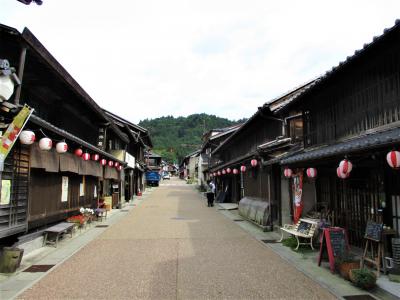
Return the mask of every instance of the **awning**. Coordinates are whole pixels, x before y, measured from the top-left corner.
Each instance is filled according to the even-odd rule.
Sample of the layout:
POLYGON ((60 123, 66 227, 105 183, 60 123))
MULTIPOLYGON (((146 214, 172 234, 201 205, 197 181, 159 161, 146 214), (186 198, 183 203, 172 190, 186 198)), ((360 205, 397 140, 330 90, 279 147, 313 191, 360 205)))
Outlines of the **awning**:
POLYGON ((107 179, 111 179, 120 180, 119 173, 115 168, 112 168, 107 166, 107 167, 104 168, 104 178, 107 179))
POLYGON ((400 128, 395 128, 395 129, 367 134, 350 140, 327 146, 320 147, 316 149, 304 149, 302 153, 291 156, 280 161, 281 165, 284 165, 325 158, 331 157, 339 155, 344 155, 361 151, 393 145, 400 142, 400 128))

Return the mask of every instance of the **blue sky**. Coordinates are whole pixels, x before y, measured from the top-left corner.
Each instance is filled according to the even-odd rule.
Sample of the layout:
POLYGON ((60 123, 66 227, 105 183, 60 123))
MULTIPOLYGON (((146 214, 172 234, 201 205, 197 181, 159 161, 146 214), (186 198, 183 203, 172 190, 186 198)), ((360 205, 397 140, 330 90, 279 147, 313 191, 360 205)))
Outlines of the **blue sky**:
POLYGON ((128 0, 101 1, 95 0, 43 0, 43 6, 33 4, 26 6, 14 0, 1 0, 0 23, 20 29, 28 27, 44 45, 92 97, 101 106, 134 122, 144 119, 168 115, 178 116, 204 112, 232 119, 237 119, 251 116, 260 105, 313 78, 328 70, 372 40, 373 36, 380 35, 384 28, 393 26, 400 10, 400 1, 334 1, 306 1, 206 0, 200 1, 186 0, 176 1, 148 0, 144 1, 128 0))

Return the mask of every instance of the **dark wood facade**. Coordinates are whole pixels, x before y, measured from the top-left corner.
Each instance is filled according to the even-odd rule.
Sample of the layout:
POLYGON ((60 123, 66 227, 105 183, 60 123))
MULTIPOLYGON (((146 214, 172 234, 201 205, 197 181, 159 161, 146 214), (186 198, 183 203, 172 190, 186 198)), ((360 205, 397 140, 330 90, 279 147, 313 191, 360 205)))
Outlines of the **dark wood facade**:
MULTIPOLYGON (((125 149, 128 138, 105 114, 95 102, 54 58, 27 28, 21 33, 9 27, 0 24, 0 57, 9 60, 10 64, 18 70, 18 76, 23 84, 17 88, 10 100, 14 108, 8 112, 2 112, 3 123, 10 122, 18 109, 18 105, 26 104, 35 109, 33 114, 24 129, 34 130, 37 140, 43 137, 51 138, 54 144, 64 139, 72 152, 78 147, 92 154, 98 154, 103 158, 126 164, 105 151, 117 147, 125 149)), ((74 166, 66 171, 62 168, 59 156, 51 155, 54 159, 50 170, 40 164, 32 165, 38 154, 31 151, 34 145, 29 147, 23 146, 17 141, 7 158, 4 172, 1 173, 4 180, 11 180, 11 196, 9 205, 0 205, 0 238, 24 232, 31 229, 63 220, 71 214, 78 212, 80 207, 97 207, 97 200, 106 189, 100 184, 104 180, 118 180, 122 175, 114 169, 100 168, 99 162, 87 162, 93 167, 85 167, 81 159, 69 153, 71 162, 74 166), (68 197, 65 202, 61 200, 61 179, 68 176, 68 197)))
POLYGON ((400 42, 400 26, 396 25, 352 56, 331 71, 322 76, 314 86, 298 97, 287 108, 301 111, 304 124, 304 152, 282 160, 282 164, 294 168, 317 167, 318 177, 315 182, 316 194, 316 202, 320 207, 324 206, 328 209, 332 225, 343 227, 348 230, 351 244, 361 246, 367 220, 373 220, 395 229, 400 233, 400 193, 399 188, 400 176, 399 172, 391 169, 386 161, 386 154, 398 146, 397 132, 400 122, 400 42), (346 157, 353 163, 353 170, 348 178, 344 180, 338 178, 336 172, 339 162, 346 157))

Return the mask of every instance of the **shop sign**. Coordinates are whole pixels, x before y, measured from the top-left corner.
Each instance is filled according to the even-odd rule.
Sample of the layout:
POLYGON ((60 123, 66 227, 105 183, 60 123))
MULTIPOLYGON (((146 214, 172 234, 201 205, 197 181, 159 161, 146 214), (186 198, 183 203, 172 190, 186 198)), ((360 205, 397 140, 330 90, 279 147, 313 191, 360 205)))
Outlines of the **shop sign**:
POLYGON ((68 177, 66 176, 62 176, 62 189, 61 198, 61 202, 67 202, 68 200, 68 177))
POLYGON ((135 168, 136 164, 135 163, 135 157, 131 155, 128 153, 126 153, 125 158, 125 162, 127 163, 128 167, 133 168, 135 168))

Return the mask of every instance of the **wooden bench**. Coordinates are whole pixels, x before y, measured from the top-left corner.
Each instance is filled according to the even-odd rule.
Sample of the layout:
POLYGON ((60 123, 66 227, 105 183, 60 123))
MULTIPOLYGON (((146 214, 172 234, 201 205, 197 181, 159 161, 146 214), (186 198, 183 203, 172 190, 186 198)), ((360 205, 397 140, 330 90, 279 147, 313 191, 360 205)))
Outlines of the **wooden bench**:
POLYGON ((73 231, 75 224, 73 223, 63 222, 56 225, 52 226, 48 228, 44 231, 44 235, 43 246, 47 245, 48 244, 55 245, 55 247, 57 247, 59 238, 63 234, 70 233, 72 239, 73 231), (55 240, 53 241, 48 239, 49 234, 55 235, 55 240))
POLYGON ((294 250, 298 250, 299 246, 302 245, 310 245, 313 250, 314 250, 313 244, 312 243, 314 234, 319 224, 315 221, 306 219, 300 219, 295 225, 285 224, 284 226, 280 228, 281 232, 281 239, 278 241, 282 243, 284 232, 291 234, 296 238, 297 242, 297 246, 294 250), (311 241, 309 242, 300 242, 299 238, 308 239, 311 241))

